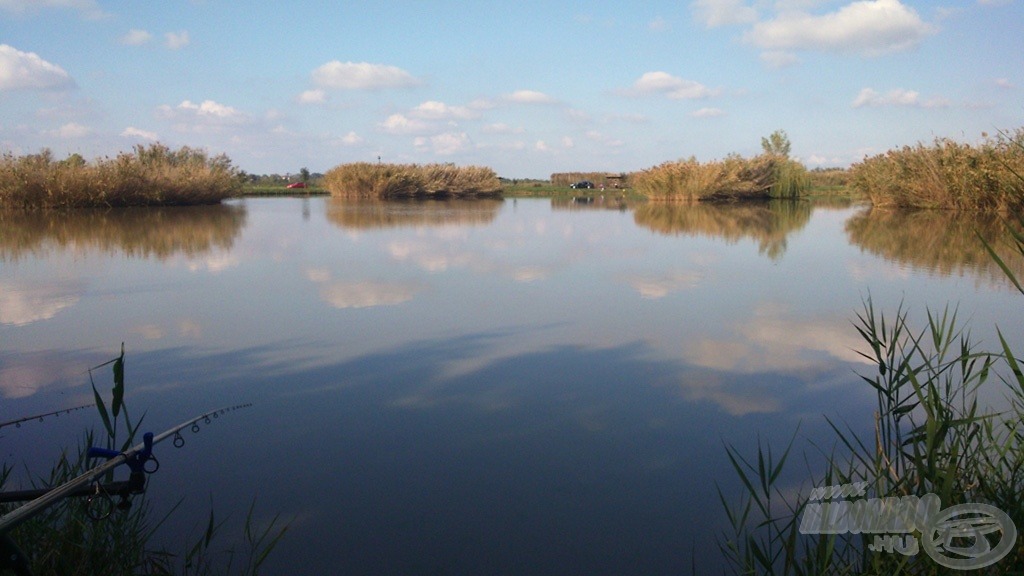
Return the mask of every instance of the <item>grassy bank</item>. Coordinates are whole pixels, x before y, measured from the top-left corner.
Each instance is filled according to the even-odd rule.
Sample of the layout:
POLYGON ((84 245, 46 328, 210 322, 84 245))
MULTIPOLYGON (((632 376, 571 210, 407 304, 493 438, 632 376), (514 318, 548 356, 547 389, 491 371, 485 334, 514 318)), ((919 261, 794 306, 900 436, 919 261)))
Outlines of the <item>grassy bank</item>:
POLYGON ((332 196, 383 199, 422 198, 495 197, 501 195, 501 184, 495 172, 490 168, 473 166, 459 167, 452 164, 405 165, 395 164, 351 163, 335 167, 324 175, 323 185, 332 196))
POLYGON ((49 150, 18 157, 7 153, 0 159, 0 207, 28 209, 49 208, 213 204, 237 194, 241 185, 230 160, 225 155, 210 156, 204 151, 187 147, 174 150, 160 144, 137 146, 130 152, 123 153, 114 158, 102 158, 89 163, 77 154, 58 162, 49 150))
POLYGON ((959 143, 949 139, 938 139, 931 145, 919 144, 902 148, 869 158, 851 167, 851 185, 857 190, 867 195, 875 206, 898 208, 930 208, 978 211, 1015 212, 1024 209, 1024 180, 1019 176, 1024 175, 1024 128, 987 139, 979 145, 959 143))
POLYGON ((279 196, 318 196, 329 195, 329 191, 322 187, 311 185, 305 188, 289 188, 285 185, 265 185, 245 184, 239 191, 240 196, 266 197, 279 196))

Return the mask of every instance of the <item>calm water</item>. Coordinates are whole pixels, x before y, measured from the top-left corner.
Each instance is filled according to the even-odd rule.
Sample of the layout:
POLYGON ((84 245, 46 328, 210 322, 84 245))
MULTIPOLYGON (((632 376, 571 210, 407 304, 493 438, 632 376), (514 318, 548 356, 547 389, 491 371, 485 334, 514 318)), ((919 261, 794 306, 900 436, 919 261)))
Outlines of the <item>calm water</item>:
MULTIPOLYGON (((812 442, 832 446, 823 415, 847 421, 854 429, 869 432, 875 399, 856 374, 869 372, 855 351, 865 349, 850 323, 868 296, 887 314, 905 301, 914 319, 953 303, 983 344, 992 345, 997 323, 1019 347, 1024 341, 1024 297, 1014 293, 974 240, 974 229, 995 239, 999 224, 932 213, 897 214, 802 203, 747 206, 581 206, 542 200, 414 204, 348 203, 318 198, 246 200, 219 207, 82 212, 70 216, 0 214, 0 420, 92 402, 86 369, 127 350, 128 406, 156 432, 206 410, 250 401, 254 405, 186 435, 186 447, 157 446, 162 469, 150 479, 149 500, 160 511, 185 498, 162 537, 172 546, 205 521, 210 500, 233 531, 255 498, 258 522, 280 513, 292 526, 272 557, 269 574, 675 574, 718 569, 715 537, 723 526, 716 485, 729 497, 741 494, 722 447, 728 442, 750 456, 759 439, 780 449, 796 431, 799 451, 812 442)), ((60 446, 76 444, 83 427, 99 425, 90 410, 0 430, 4 459, 43 474, 60 446)), ((811 479, 802 460, 791 467, 784 484, 795 490, 811 479)))

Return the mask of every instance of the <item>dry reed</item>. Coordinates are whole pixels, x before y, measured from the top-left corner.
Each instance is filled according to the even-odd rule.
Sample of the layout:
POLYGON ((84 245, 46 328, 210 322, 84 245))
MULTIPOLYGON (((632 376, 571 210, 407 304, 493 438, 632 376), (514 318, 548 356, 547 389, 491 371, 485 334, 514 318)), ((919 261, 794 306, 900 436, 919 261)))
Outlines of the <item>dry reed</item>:
POLYGON ((490 168, 474 166, 458 167, 453 164, 406 165, 398 164, 377 164, 363 162, 340 165, 324 174, 323 185, 333 196, 382 199, 419 198, 480 197, 501 196, 501 184, 495 172, 490 168))
POLYGON ((160 143, 147 146, 136 146, 132 152, 123 153, 114 158, 103 158, 89 163, 76 154, 60 162, 53 158, 52 152, 46 149, 39 153, 18 157, 8 153, 0 157, 0 206, 25 209, 48 208, 213 204, 238 193, 241 185, 231 161, 224 155, 210 156, 204 151, 188 147, 172 150, 160 143))
POLYGON ((1024 208, 1024 181, 1020 177, 1024 172, 1024 128, 1011 133, 1001 134, 996 138, 987 138, 982 144, 975 146, 956 142, 949 139, 937 139, 930 147, 923 144, 908 146, 869 158, 851 167, 852 185, 869 197, 875 206, 902 208, 930 208, 978 211, 1017 212, 1024 208))

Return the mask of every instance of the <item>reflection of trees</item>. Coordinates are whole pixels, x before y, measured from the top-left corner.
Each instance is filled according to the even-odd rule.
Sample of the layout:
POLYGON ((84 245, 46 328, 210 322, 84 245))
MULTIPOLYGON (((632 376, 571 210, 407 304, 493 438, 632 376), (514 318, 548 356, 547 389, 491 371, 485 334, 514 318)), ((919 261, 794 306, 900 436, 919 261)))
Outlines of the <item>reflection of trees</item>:
POLYGON ((1005 281, 1005 276, 985 249, 978 235, 993 246, 1010 268, 1020 277, 1024 276, 1024 259, 1007 248, 1008 235, 1002 219, 998 216, 954 211, 930 210, 903 211, 869 208, 850 218, 845 225, 851 242, 863 249, 889 260, 945 275, 968 273, 998 283, 1005 281))
POLYGON ((335 198, 328 198, 326 209, 327 220, 344 228, 362 229, 419 226, 433 226, 479 224, 492 223, 504 201, 491 199, 453 200, 394 200, 390 201, 335 198))
POLYGON ((807 202, 778 200, 761 202, 743 202, 728 204, 690 203, 648 203, 637 208, 634 213, 635 222, 656 232, 675 235, 703 235, 735 242, 745 238, 756 240, 759 244, 759 252, 774 260, 781 257, 786 248, 786 239, 789 234, 802 228, 809 221, 812 208, 807 202))
POLYGON ((200 255, 216 248, 230 248, 245 224, 246 212, 244 207, 229 205, 202 206, 152 207, 104 209, 80 209, 69 211, 0 211, 0 260, 8 261, 31 255, 42 255, 53 249, 95 249, 109 253, 121 253, 130 257, 149 257, 166 258, 180 253, 190 256, 200 255))

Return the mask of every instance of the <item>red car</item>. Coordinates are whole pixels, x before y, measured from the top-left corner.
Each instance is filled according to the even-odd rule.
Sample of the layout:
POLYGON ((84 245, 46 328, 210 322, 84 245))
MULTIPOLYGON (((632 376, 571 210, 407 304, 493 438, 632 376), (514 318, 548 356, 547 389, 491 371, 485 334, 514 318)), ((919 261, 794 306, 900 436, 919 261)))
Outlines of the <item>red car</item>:
POLYGON ((291 189, 297 189, 306 188, 306 184, 303 182, 296 182, 287 185, 286 188, 291 189))

